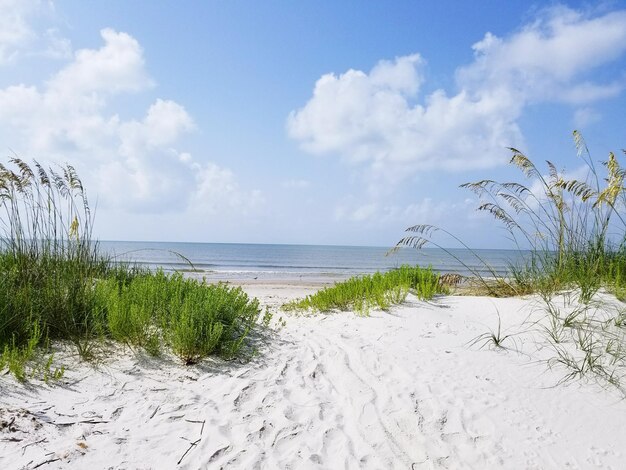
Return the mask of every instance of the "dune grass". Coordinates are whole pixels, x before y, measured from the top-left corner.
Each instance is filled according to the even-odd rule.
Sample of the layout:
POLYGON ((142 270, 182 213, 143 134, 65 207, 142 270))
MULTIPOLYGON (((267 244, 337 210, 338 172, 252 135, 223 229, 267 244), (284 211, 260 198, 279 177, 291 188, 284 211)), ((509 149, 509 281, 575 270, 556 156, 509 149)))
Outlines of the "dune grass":
POLYGON ((348 280, 320 290, 304 299, 294 301, 282 306, 287 310, 310 310, 324 312, 335 310, 345 311, 353 310, 365 316, 373 308, 387 310, 392 306, 403 302, 410 290, 414 292, 420 299, 431 299, 435 294, 447 291, 439 281, 439 275, 433 272, 431 268, 404 265, 396 269, 383 273, 378 272, 371 275, 353 277, 348 280))
MULTIPOLYGON (((92 236, 93 218, 82 182, 71 165, 49 170, 35 162, 32 167, 20 159, 12 159, 13 169, 0 164, 0 220, 2 225, 0 239, 0 370, 7 368, 22 380, 25 376, 24 364, 40 356, 39 352, 51 341, 59 340, 73 343, 82 357, 89 357, 95 343, 103 339, 111 339, 145 349, 154 355, 168 348, 186 363, 193 363, 210 354, 219 354, 228 358, 237 354, 260 312, 257 301, 249 299, 241 290, 184 278, 179 274, 168 276, 161 272, 152 273, 129 265, 115 264, 101 254, 92 236)), ((33 370, 40 368, 40 364, 34 364, 33 370)), ((43 357, 44 366, 50 358, 43 357)))
MULTIPOLYGON (((514 245, 520 249, 530 249, 523 265, 510 265, 510 274, 505 277, 494 275, 486 279, 474 272, 481 293, 496 296, 539 294, 547 319, 543 328, 547 339, 554 347, 557 356, 549 364, 569 367, 568 379, 584 376, 590 373, 618 385, 620 377, 626 376, 626 330, 622 321, 625 309, 614 309, 612 305, 599 301, 598 292, 609 291, 623 301, 626 297, 626 190, 624 183, 626 172, 613 152, 597 167, 580 133, 574 131, 574 141, 578 156, 586 164, 587 174, 584 179, 569 179, 548 160, 545 174, 519 150, 511 148, 511 164, 520 170, 529 182, 510 181, 502 182, 486 179, 460 186, 473 192, 482 200, 477 210, 489 213, 505 227, 514 245), (598 321, 598 315, 588 314, 593 304, 593 311, 613 312, 611 317, 598 321), (558 306, 552 300, 557 296, 568 299, 558 306)), ((400 240, 396 246, 419 248, 433 242, 434 234, 441 232, 462 243, 457 237, 440 228, 423 224, 408 227, 409 234, 400 240)))
MULTIPOLYGON (((626 290, 626 193, 623 182, 626 173, 613 152, 602 164, 604 171, 601 176, 580 134, 575 131, 574 138, 579 157, 584 161, 588 170, 586 179, 568 179, 551 162, 547 161, 547 174, 542 173, 532 161, 518 150, 512 148, 511 164, 520 170, 530 182, 526 184, 519 181, 499 182, 489 179, 461 185, 475 193, 481 200, 478 210, 490 214, 505 227, 514 245, 520 249, 528 249, 530 254, 523 265, 511 265, 509 277, 505 279, 493 273, 491 277, 492 296, 501 293, 513 295, 535 292, 556 292, 574 287, 580 289, 583 300, 588 299, 602 286, 623 295, 626 290)), ((432 242, 433 235, 438 232, 448 235, 458 242, 458 238, 438 227, 422 224, 407 228, 410 234, 399 241, 396 247, 408 246, 418 249, 432 242)))

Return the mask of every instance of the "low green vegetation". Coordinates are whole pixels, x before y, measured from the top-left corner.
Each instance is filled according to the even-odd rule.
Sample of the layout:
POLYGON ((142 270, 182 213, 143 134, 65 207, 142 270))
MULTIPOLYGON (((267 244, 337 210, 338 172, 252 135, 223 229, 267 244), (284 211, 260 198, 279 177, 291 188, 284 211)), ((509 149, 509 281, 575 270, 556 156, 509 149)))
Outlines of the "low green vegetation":
POLYGON ((113 339, 131 346, 141 347, 153 355, 159 355, 163 346, 168 347, 189 365, 211 354, 219 354, 226 357, 232 357, 240 350, 247 335, 256 322, 260 312, 257 299, 251 300, 240 288, 221 285, 212 285, 193 279, 186 279, 180 274, 166 275, 161 270, 154 273, 145 273, 135 276, 131 282, 124 283, 114 278, 103 279, 97 282, 94 289, 97 316, 101 318, 101 328, 113 339))
MULTIPOLYGON (((489 179, 462 185, 476 194, 482 200, 477 210, 489 213, 506 228, 509 236, 520 249, 528 250, 525 264, 510 266, 510 274, 504 278, 494 274, 487 279, 474 272, 478 292, 494 296, 537 294, 541 300, 546 319, 542 327, 545 337, 554 347, 556 357, 548 363, 569 368, 568 379, 581 377, 590 373, 615 385, 626 373, 626 329, 623 322, 625 308, 616 308, 599 293, 607 290, 623 301, 626 297, 626 190, 624 183, 626 172, 612 151, 600 167, 596 166, 581 135, 575 131, 574 140, 578 155, 586 164, 587 176, 581 179, 570 178, 548 160, 545 174, 527 157, 518 150, 513 149, 510 163, 521 171, 529 182, 499 182, 489 179)), ((421 248, 430 243, 437 232, 462 243, 458 238, 446 231, 431 225, 415 225, 407 229, 408 235, 401 239, 396 247, 421 248)), ((477 338, 478 343, 487 339, 497 345, 501 342, 498 334, 488 333, 477 338)))
POLYGON ((446 291, 439 281, 439 275, 433 272, 431 268, 423 268, 404 265, 396 269, 383 273, 378 272, 374 274, 350 278, 346 281, 338 283, 331 287, 324 288, 302 300, 296 300, 282 307, 287 310, 313 310, 323 312, 334 310, 348 311, 353 310, 362 314, 367 314, 372 307, 387 311, 391 306, 404 302, 409 291, 413 291, 420 299, 431 299, 435 294, 442 293, 446 291))
POLYGON ((18 159, 12 159, 14 170, 0 164, 0 217, 3 232, 0 239, 0 370, 8 369, 20 380, 30 376, 25 366, 30 363, 31 373, 40 373, 45 380, 61 377, 62 369, 52 369, 51 357, 40 354, 52 340, 70 341, 82 357, 89 357, 98 343, 109 338, 156 355, 168 348, 188 364, 198 361, 210 354, 232 357, 240 351, 260 312, 258 301, 249 299, 240 289, 183 278, 180 274, 166 276, 163 272, 153 273, 127 265, 114 264, 99 253, 97 243, 92 240, 93 219, 82 183, 71 166, 48 170, 35 162, 32 167, 18 159))

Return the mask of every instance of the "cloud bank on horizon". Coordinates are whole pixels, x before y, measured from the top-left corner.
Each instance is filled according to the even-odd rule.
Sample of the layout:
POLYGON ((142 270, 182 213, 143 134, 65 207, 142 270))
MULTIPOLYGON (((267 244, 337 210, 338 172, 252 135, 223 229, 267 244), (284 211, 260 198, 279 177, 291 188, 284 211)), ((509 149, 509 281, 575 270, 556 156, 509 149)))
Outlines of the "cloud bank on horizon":
POLYGON ((560 102, 575 106, 576 122, 585 123, 598 117, 591 106, 598 101, 614 97, 622 92, 626 84, 626 75, 604 84, 587 78, 589 72, 622 56, 626 50, 626 11, 611 12, 599 17, 590 17, 569 8, 560 6, 543 10, 536 20, 507 37, 501 38, 487 32, 483 39, 473 45, 474 61, 456 69, 456 93, 438 89, 427 94, 421 93, 428 76, 425 71, 426 60, 417 53, 379 62, 368 72, 351 69, 341 74, 327 73, 317 80, 310 100, 301 108, 291 112, 287 120, 288 133, 307 153, 336 155, 356 166, 368 166, 370 176, 397 181, 424 170, 460 171, 489 168, 502 163, 503 148, 510 147, 522 148, 525 140, 518 121, 527 106, 540 102, 560 102))
MULTIPOLYGON (((472 199, 441 200, 429 194, 405 196, 412 179, 424 175, 450 175, 502 165, 506 146, 525 148, 527 140, 522 122, 527 110, 538 104, 552 103, 568 108, 575 124, 583 126, 603 120, 599 103, 622 96, 626 83, 626 69, 618 73, 594 73, 616 64, 626 56, 626 10, 595 12, 578 10, 560 5, 538 11, 530 21, 508 34, 487 33, 471 46, 473 59, 446 72, 453 80, 453 89, 438 87, 427 57, 419 51, 395 57, 376 57, 369 72, 346 67, 317 77, 311 97, 302 96, 300 107, 289 105, 280 124, 280 135, 270 136, 277 142, 292 139, 306 155, 329 155, 344 163, 353 188, 330 187, 327 179, 301 172, 297 160, 311 157, 292 155, 293 172, 278 173, 274 182, 243 185, 237 171, 222 159, 211 159, 211 142, 204 142, 202 152, 188 150, 190 138, 205 130, 184 104, 161 94, 158 76, 152 76, 144 47, 131 30, 124 31, 102 24, 97 45, 78 48, 60 31, 55 3, 35 0, 0 0, 0 72, 11 70, 28 57, 39 57, 48 64, 46 76, 28 77, 0 86, 0 139, 18 154, 50 162, 68 162, 76 165, 108 221, 122 220, 134 238, 171 239, 203 228, 197 220, 232 220, 233 233, 243 226, 264 237, 250 241, 272 242, 271 224, 286 231, 302 210, 301 200, 323 193, 334 200, 332 206, 310 210, 300 230, 309 233, 331 216, 337 242, 346 243, 348 235, 366 227, 396 227, 418 222, 440 223, 444 214, 460 223, 471 221, 472 199), (251 222, 249 216, 259 212, 275 218, 271 221, 251 222), (156 228, 164 227, 161 235, 145 235, 156 228)), ((248 165, 267 165, 273 155, 250 155, 248 165)), ((295 242, 310 242, 294 232, 295 242)), ((202 238, 201 232, 189 238, 202 238)))

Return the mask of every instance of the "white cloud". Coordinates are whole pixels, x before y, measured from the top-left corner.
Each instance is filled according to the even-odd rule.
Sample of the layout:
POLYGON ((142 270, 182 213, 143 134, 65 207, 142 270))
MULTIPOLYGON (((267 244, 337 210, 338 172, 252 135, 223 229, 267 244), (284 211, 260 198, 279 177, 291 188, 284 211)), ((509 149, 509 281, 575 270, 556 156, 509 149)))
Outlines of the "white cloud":
POLYGON ((173 101, 157 99, 147 111, 145 118, 141 121, 128 121, 119 124, 119 132, 121 143, 119 153, 129 158, 136 154, 146 152, 171 145, 176 142, 181 135, 194 129, 195 126, 192 119, 181 105, 173 101))
POLYGON ((100 33, 104 43, 100 48, 78 50, 69 62, 41 86, 15 85, 0 90, 0 139, 24 157, 35 157, 43 161, 70 162, 77 168, 92 196, 98 195, 98 205, 105 209, 145 212, 159 212, 192 210, 196 213, 237 210, 244 213, 251 207, 256 207, 263 201, 260 193, 241 191, 233 173, 213 163, 200 161, 188 153, 177 149, 183 137, 196 128, 193 120, 182 105, 170 100, 156 98, 141 119, 123 119, 111 109, 111 97, 115 95, 129 95, 150 89, 155 84, 146 71, 143 51, 136 39, 126 33, 104 28, 100 33))
POLYGON ((222 168, 213 163, 202 164, 192 164, 198 188, 194 195, 192 202, 193 209, 200 212, 211 214, 219 212, 236 210, 243 215, 247 215, 261 206, 265 202, 262 194, 259 190, 244 191, 240 188, 233 173, 228 169, 222 168))
POLYGON ((316 84, 313 97, 304 108, 292 113, 288 119, 288 130, 291 137, 300 140, 304 149, 315 154, 335 153, 354 163, 368 162, 374 173, 393 179, 406 176, 420 169, 444 167, 449 170, 488 167, 500 156, 505 145, 519 144, 521 137, 515 121, 519 114, 519 107, 515 105, 510 94, 503 89, 475 100, 464 90, 451 98, 441 89, 426 97, 424 104, 411 104, 417 95, 422 79, 418 71, 422 63, 418 56, 397 58, 394 64, 384 63, 385 80, 381 81, 377 72, 381 67, 381 63, 368 74, 351 70, 339 76, 331 74, 323 76, 316 84), (413 67, 413 75, 406 72, 407 67, 413 67))
POLYGON ((370 220, 376 216, 380 209, 376 203, 368 203, 370 204, 361 205, 356 208, 350 215, 349 219, 356 222, 360 222, 370 220))
POLYGON ((99 49, 80 49, 75 54, 74 61, 59 72, 48 84, 48 88, 61 95, 72 94, 70 95, 95 93, 115 93, 140 91, 150 86, 152 82, 146 73, 142 49, 137 41, 127 33, 119 32, 107 28, 100 31, 105 44, 99 49))
POLYGON ((615 96, 623 91, 624 82, 597 83, 587 80, 586 73, 623 55, 626 50, 626 10, 591 18, 562 6, 542 11, 536 21, 507 37, 499 38, 490 33, 474 45, 475 59, 470 65, 458 69, 456 75, 458 90, 455 95, 439 89, 423 97, 418 93, 424 81, 422 58, 417 54, 380 62, 368 73, 352 69, 340 75, 326 74, 317 81, 312 97, 304 107, 291 113, 286 121, 289 136, 299 141, 304 150, 314 154, 332 154, 367 168, 370 177, 398 181, 426 169, 438 168, 455 171, 489 167, 506 162, 505 146, 523 147, 523 137, 517 122, 529 103, 550 101, 583 104, 615 96))
MULTIPOLYGON (((581 91, 591 91, 587 99, 591 101, 613 95, 622 89, 613 84, 604 85, 590 83, 578 84, 574 82, 577 76, 617 58, 626 51, 626 11, 613 12, 600 17, 590 18, 566 7, 560 6, 544 10, 536 20, 508 38, 501 39, 488 32, 482 40, 473 45, 475 60, 472 64, 459 70, 458 77, 463 86, 480 91, 500 87, 504 87, 516 93, 523 100, 567 100, 572 88, 581 87, 581 91)), ((580 101, 585 98, 582 93, 574 93, 580 101)))
POLYGON ((0 0, 0 65, 6 64, 15 58, 21 48, 29 41, 33 39, 36 35, 28 23, 27 17, 32 14, 37 2, 33 2, 25 0, 0 0))
POLYGON ((67 38, 63 37, 57 28, 48 28, 45 33, 44 38, 44 42, 45 46, 40 53, 43 57, 54 59, 70 59, 72 56, 72 48, 71 41, 67 38))
POLYGON ((57 28, 51 26, 42 32, 37 31, 31 24, 34 20, 42 18, 54 22, 55 18, 54 4, 50 1, 34 0, 0 0, 0 66, 10 64, 22 56, 37 56, 52 59, 67 59, 71 52, 71 44, 69 40, 61 36, 57 28))
POLYGON ((283 188, 292 189, 306 189, 310 187, 311 186, 311 182, 307 180, 301 179, 290 179, 282 182, 281 185, 283 188))
POLYGON ((463 203, 453 203, 446 201, 435 201, 431 198, 425 198, 418 202, 414 202, 407 205, 389 204, 384 204, 375 201, 371 201, 363 203, 357 200, 349 198, 336 207, 334 213, 335 220, 362 223, 374 226, 404 225, 418 223, 427 223, 436 224, 447 220, 452 212, 457 220, 469 214, 467 208, 472 206, 475 201, 467 200, 463 203))

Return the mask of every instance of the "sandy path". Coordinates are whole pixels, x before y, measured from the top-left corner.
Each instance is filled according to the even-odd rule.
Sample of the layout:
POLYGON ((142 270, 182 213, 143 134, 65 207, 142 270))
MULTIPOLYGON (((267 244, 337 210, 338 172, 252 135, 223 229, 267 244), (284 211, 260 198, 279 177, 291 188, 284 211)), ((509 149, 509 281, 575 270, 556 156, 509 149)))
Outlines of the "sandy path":
MULTIPOLYGON (((208 364, 194 368, 182 368, 172 361, 152 361, 129 354, 96 370, 76 364, 66 377, 67 386, 25 388, 15 385, 9 377, 0 378, 2 420, 14 416, 14 432, 0 432, 0 469, 31 468, 47 460, 59 459, 38 468, 328 468, 414 469, 465 468, 624 468, 626 404, 616 393, 588 383, 554 387, 564 372, 548 370, 535 343, 518 338, 520 353, 467 347, 471 339, 495 326, 498 310, 505 326, 516 324, 528 313, 528 300, 451 297, 428 303, 413 300, 389 313, 375 312, 367 319, 348 314, 287 318, 287 326, 274 335, 254 361, 247 364, 208 364)), ((256 285, 245 288, 273 306, 307 291, 301 289, 256 285)))

